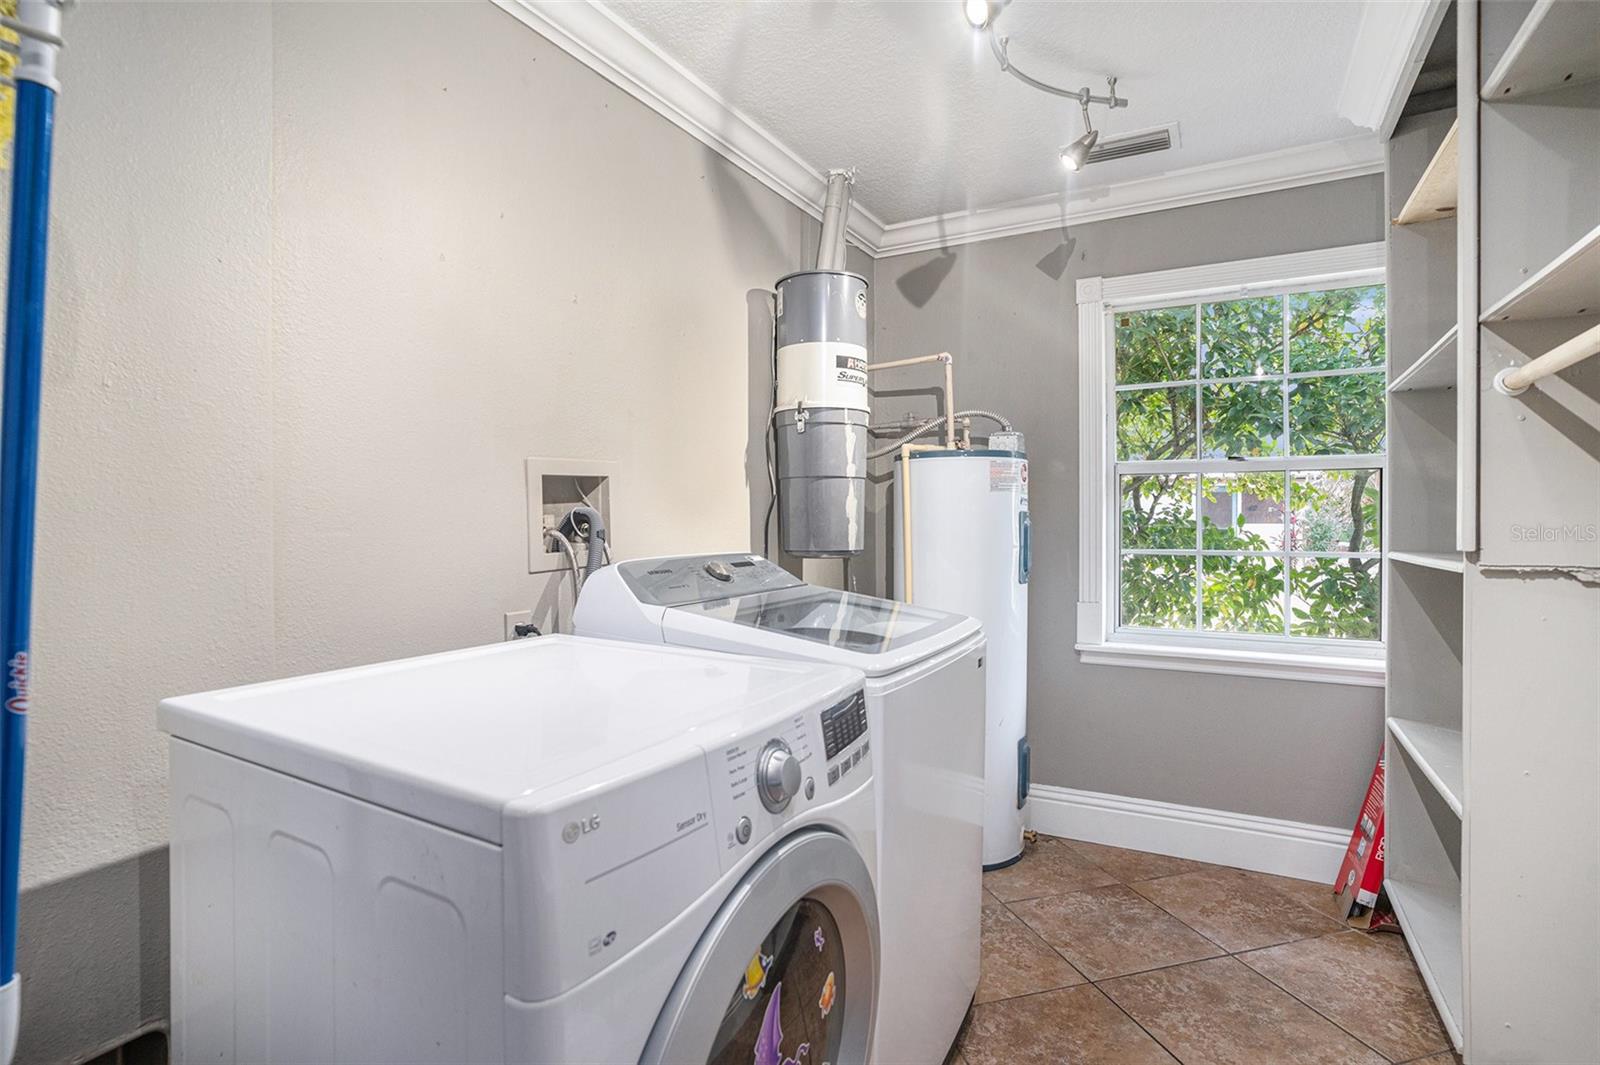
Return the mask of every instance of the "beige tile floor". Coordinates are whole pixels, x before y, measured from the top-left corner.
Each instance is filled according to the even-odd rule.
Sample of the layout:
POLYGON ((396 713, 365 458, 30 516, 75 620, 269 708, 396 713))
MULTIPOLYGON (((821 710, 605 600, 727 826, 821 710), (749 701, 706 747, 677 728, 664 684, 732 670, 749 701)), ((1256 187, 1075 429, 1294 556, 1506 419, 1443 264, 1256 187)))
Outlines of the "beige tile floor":
POLYGON ((1181 1062, 1185 1065, 1383 1065, 1450 1065, 1457 1060, 1401 936, 1352 931, 1335 917, 1332 894, 1319 884, 1041 835, 1013 867, 984 875, 982 982, 947 1065, 1131 1065, 1181 1062))

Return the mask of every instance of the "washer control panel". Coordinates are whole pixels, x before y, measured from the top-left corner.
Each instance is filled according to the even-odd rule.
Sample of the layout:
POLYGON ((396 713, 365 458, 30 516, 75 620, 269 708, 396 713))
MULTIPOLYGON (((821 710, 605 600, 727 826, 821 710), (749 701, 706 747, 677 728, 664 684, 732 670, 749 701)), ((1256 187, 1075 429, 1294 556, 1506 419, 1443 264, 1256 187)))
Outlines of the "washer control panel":
POLYGON ((619 562, 616 568, 626 586, 639 601, 647 605, 671 607, 736 596, 803 586, 804 582, 765 558, 752 554, 724 554, 619 562))
POLYGON ((794 715, 781 726, 746 735, 708 751, 706 758, 710 778, 715 841, 722 869, 728 869, 802 811, 841 796, 863 783, 871 767, 859 765, 868 748, 868 729, 863 692, 858 691, 840 702, 794 715))

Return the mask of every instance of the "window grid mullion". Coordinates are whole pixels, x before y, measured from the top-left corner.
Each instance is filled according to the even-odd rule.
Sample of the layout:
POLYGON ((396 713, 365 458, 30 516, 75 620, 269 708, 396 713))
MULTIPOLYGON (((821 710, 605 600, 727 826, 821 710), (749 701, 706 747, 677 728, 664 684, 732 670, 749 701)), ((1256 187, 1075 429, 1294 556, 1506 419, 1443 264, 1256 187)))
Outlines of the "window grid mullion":
POLYGON ((1356 454, 1265 456, 1236 459, 1114 460, 1117 473, 1128 475, 1164 475, 1200 472, 1215 474, 1245 474, 1283 471, 1308 472, 1331 470, 1386 469, 1386 456, 1379 454, 1356 454))
MULTIPOLYGON (((1348 552, 1288 551, 1257 551, 1218 548, 1203 550, 1202 554, 1209 557, 1246 557, 1277 558, 1285 556, 1291 559, 1377 560, 1381 558, 1381 552, 1372 551, 1348 552)), ((1190 548, 1124 548, 1120 553, 1132 556, 1145 556, 1190 557, 1196 553, 1190 548)))
POLYGON ((1197 474, 1193 479, 1193 490, 1195 525, 1195 550, 1194 555, 1195 577, 1195 627, 1197 632, 1203 630, 1203 583, 1204 579, 1203 526, 1202 508, 1204 496, 1203 489, 1203 476, 1197 474))
MULTIPOLYGON (((1195 379, 1148 382, 1118 383, 1114 385, 1116 392, 1148 391, 1193 386, 1198 383, 1206 385, 1227 384, 1264 384, 1282 379, 1286 374, 1275 373, 1214 378, 1199 377, 1195 379)), ((1365 366, 1294 372, 1286 375, 1293 381, 1344 376, 1365 375, 1377 375, 1386 372, 1383 366, 1365 366)))
POLYGON ((1291 539, 1292 489, 1292 472, 1286 468, 1282 473, 1283 481, 1283 497, 1284 502, 1282 510, 1283 534, 1282 538, 1283 552, 1283 584, 1280 594, 1280 611, 1283 637, 1289 638, 1291 630, 1291 594, 1294 552, 1291 539))
MULTIPOLYGON (((1195 429, 1195 460, 1200 460, 1205 455, 1204 389, 1201 383, 1204 369, 1202 348, 1204 340, 1203 323, 1203 305, 1197 300, 1194 313, 1195 325, 1194 387, 1196 416, 1195 429)), ((1201 508, 1203 475, 1196 473, 1193 478, 1192 496, 1195 531, 1193 606, 1194 629, 1197 633, 1203 630, 1203 592, 1202 527, 1201 508)))
MULTIPOLYGON (((1288 457, 1293 454, 1292 432, 1290 421, 1289 368, 1289 336, 1290 326, 1289 309, 1290 300, 1286 295, 1283 300, 1283 346, 1282 359, 1284 378, 1280 385, 1282 428, 1282 453, 1288 457)), ((1288 497, 1285 493, 1285 546, 1288 546, 1287 531, 1288 497)), ((1286 615, 1285 635, 1287 633, 1287 613, 1286 615)), ((1286 490, 1288 482, 1286 478, 1285 484, 1286 490)))
MULTIPOLYGON (((1293 502, 1291 495, 1292 473, 1287 466, 1282 472, 1282 514, 1283 532, 1281 544, 1284 553, 1282 559, 1282 585, 1280 589, 1280 633, 1286 640, 1291 634, 1291 592, 1293 573, 1291 530, 1291 517, 1293 502)), ((1294 452, 1290 399, 1291 365, 1290 356, 1291 338, 1290 295, 1284 294, 1282 306, 1282 331, 1283 341, 1282 364, 1284 376, 1280 386, 1283 454, 1290 457, 1294 452)))

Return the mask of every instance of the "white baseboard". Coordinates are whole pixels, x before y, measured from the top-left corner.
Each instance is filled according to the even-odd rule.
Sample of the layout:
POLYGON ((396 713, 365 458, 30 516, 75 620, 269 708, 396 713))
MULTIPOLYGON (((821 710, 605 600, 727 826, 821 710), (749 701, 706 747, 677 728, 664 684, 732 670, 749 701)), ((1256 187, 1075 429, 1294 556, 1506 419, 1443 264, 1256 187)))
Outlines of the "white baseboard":
POLYGON ((1028 819, 1030 826, 1040 833, 1332 884, 1349 841, 1350 830, 1136 798, 1037 784, 1030 789, 1028 819))

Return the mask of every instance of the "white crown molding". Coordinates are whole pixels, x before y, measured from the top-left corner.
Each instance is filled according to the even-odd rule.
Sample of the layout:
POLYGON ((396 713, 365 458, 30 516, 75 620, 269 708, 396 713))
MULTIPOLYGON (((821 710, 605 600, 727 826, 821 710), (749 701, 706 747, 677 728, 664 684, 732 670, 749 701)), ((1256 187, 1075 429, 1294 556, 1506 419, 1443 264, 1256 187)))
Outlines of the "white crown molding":
MULTIPOLYGON (((875 257, 914 252, 1381 172, 1384 165, 1382 141, 1375 137, 1357 137, 1185 169, 1154 177, 1008 204, 887 225, 854 202, 847 228, 852 239, 875 257)), ((491 0, 497 6, 814 217, 819 217, 826 185, 825 171, 806 162, 759 124, 744 115, 596 0, 491 0)), ((1443 0, 1420 0, 1421 5, 1436 5, 1443 0)))
POLYGON ((1351 835, 1348 830, 1144 799, 1037 784, 1030 788, 1027 818, 1031 828, 1045 834, 1325 883, 1331 891, 1351 835))
MULTIPOLYGON (((498 7, 734 163, 776 193, 815 217, 819 217, 826 190, 825 172, 806 163, 768 131, 738 111, 695 76, 625 24, 607 8, 591 0, 491 0, 498 7)), ((847 232, 875 255, 884 225, 870 213, 853 202, 847 232)))
POLYGON ((1162 210, 1382 172, 1385 165, 1383 143, 1365 135, 1174 171, 1163 175, 1106 186, 1068 191, 1065 197, 1037 198, 1008 205, 949 214, 885 226, 879 245, 879 256, 896 255, 1162 210))
POLYGON ((1369 2, 1364 5, 1354 47, 1340 94, 1339 114, 1361 128, 1372 130, 1385 141, 1393 130, 1448 7, 1448 0, 1392 0, 1388 2, 1369 2))

